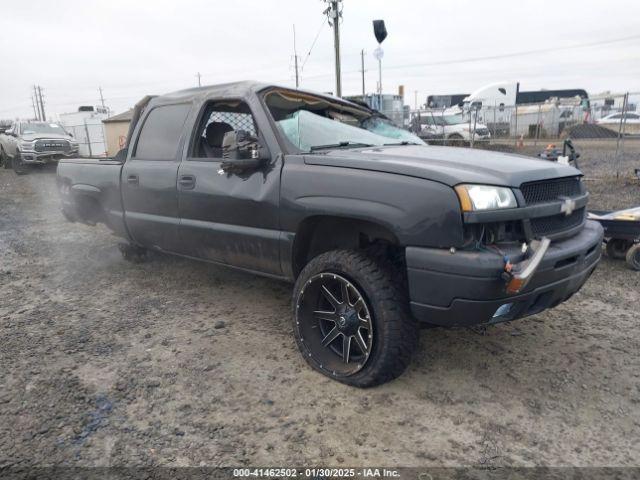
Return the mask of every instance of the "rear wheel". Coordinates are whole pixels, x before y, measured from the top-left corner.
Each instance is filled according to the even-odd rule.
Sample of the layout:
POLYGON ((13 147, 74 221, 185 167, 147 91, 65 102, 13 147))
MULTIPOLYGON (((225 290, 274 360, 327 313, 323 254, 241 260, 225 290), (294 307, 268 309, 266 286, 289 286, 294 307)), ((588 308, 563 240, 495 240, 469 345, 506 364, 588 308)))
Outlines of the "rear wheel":
POLYGON ((20 153, 17 150, 12 160, 12 167, 16 174, 19 175, 24 175, 28 173, 28 166, 22 161, 20 153))
POLYGON ((379 259, 360 251, 337 250, 318 255, 303 270, 296 281, 293 300, 293 323, 297 344, 305 360, 315 369, 329 377, 347 384, 360 387, 368 387, 380 384, 398 377, 410 363, 411 355, 417 345, 418 331, 417 325, 410 313, 403 282, 397 282, 392 266, 379 259))
POLYGON ((132 263, 143 263, 148 260, 148 252, 145 248, 135 245, 128 243, 119 243, 118 247, 124 259, 132 263))
POLYGON ((636 244, 632 246, 627 252, 626 257, 626 262, 630 268, 636 270, 640 270, 640 244, 636 244))
POLYGON ((607 256, 613 259, 625 259, 628 249, 632 246, 632 242, 627 240, 617 239, 612 239, 607 242, 606 247, 606 252, 607 256))

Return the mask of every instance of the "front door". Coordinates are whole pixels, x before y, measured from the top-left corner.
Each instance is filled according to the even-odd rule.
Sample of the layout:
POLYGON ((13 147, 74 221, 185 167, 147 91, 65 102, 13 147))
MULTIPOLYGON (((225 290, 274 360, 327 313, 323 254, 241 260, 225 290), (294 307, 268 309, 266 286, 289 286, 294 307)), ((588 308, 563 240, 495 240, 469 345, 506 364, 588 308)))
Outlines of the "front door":
POLYGON ((261 272, 278 275, 282 273, 279 255, 279 225, 278 208, 279 204, 280 160, 275 158, 258 169, 239 174, 231 174, 221 171, 222 153, 222 141, 224 134, 232 130, 244 130, 264 142, 248 105, 239 99, 207 103, 203 108, 186 158, 178 169, 178 198, 180 221, 180 241, 181 253, 195 257, 261 272))
POLYGON ((130 234, 136 242, 146 247, 155 248, 171 252, 176 251, 178 243, 178 197, 176 183, 182 149, 184 124, 190 109, 191 104, 174 104, 154 107, 145 117, 136 142, 132 142, 133 150, 123 168, 121 182, 126 224, 130 234))

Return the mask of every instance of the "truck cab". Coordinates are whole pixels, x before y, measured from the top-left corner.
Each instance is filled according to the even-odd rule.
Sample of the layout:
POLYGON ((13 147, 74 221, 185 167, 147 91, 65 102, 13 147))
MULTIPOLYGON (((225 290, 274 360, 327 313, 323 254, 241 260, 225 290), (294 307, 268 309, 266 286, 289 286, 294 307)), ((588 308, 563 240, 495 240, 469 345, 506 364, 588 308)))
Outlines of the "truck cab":
POLYGON ((57 181, 66 218, 89 224, 104 223, 125 240, 122 250, 126 258, 141 260, 152 249, 293 282, 292 325, 297 346, 311 367, 329 377, 353 386, 366 387, 389 381, 404 372, 416 347, 419 325, 465 326, 515 320, 555 306, 579 290, 599 262, 603 228, 586 218, 587 194, 580 171, 570 166, 504 153, 429 145, 366 107, 336 97, 255 82, 240 82, 177 92, 145 100, 136 107, 127 146, 116 158, 63 160, 58 164, 57 181))

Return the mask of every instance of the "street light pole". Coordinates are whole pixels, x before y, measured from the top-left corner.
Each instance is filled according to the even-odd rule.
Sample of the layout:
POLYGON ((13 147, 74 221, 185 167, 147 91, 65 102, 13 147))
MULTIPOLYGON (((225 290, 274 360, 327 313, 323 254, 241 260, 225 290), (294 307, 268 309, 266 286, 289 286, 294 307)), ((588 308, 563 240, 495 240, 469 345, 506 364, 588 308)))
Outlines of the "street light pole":
POLYGON ((361 52, 361 64, 362 84, 362 93, 363 101, 366 94, 365 89, 365 76, 364 55, 364 49, 362 49, 361 52))

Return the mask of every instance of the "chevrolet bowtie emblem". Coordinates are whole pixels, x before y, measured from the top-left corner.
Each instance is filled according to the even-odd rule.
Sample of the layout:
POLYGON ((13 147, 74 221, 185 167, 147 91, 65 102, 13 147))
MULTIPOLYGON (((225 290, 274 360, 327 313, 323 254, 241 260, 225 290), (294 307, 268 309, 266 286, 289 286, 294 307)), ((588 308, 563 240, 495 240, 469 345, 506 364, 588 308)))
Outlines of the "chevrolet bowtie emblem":
POLYGON ((575 209, 576 207, 576 203, 573 199, 569 198, 564 198, 561 207, 561 213, 563 213, 567 216, 571 215, 575 209))

